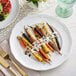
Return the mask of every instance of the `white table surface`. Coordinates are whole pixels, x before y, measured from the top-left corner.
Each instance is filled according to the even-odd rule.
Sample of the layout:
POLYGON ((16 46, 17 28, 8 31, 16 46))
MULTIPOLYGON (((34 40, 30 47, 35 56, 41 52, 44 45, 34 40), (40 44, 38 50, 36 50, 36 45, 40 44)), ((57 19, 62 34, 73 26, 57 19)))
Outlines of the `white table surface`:
MULTIPOLYGON (((55 5, 53 5, 52 9, 51 7, 44 12, 43 13, 43 14, 47 14, 52 16, 56 18, 65 24, 68 28, 71 34, 72 38, 72 49, 71 47, 72 52, 71 55, 67 61, 65 62, 60 66, 54 69, 48 71, 40 72, 41 76, 67 76, 65 75, 70 76, 76 76, 76 58, 75 60, 76 54, 76 47, 75 49, 76 45, 76 4, 74 7, 73 15, 71 17, 67 18, 61 18, 56 15, 55 10, 57 4, 55 5)), ((1 41, 4 36, 4 39, 8 39, 9 37, 10 36, 6 37, 8 35, 4 34, 3 35, 2 37, 1 33, 5 32, 1 30, 0 31, 1 31, 0 36, 1 36, 0 41, 1 41)), ((7 32, 9 33, 6 33, 10 35, 10 32, 9 29, 7 32)), ((11 26, 10 25, 10 27, 11 27, 11 26)), ((7 27, 7 29, 8 29, 8 28, 7 27)), ((4 30, 4 29, 3 28, 3 30, 4 30)), ((11 30, 11 29, 10 28, 10 30, 11 30)))

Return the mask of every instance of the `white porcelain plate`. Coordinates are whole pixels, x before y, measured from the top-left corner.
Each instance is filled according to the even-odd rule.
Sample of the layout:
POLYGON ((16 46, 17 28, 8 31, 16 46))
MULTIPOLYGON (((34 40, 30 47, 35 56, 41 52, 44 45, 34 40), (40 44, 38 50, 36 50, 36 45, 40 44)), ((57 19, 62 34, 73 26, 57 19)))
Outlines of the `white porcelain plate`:
POLYGON ((14 21, 18 15, 19 11, 19 4, 18 0, 10 0, 11 4, 11 11, 9 15, 8 16, 4 21, 0 22, 0 29, 5 28, 6 27, 14 21))
POLYGON ((51 69, 55 68, 60 65, 67 59, 70 54, 71 50, 70 52, 71 44, 72 44, 71 41, 71 37, 69 32, 66 26, 65 25, 54 18, 50 17, 52 16, 44 15, 32 15, 34 16, 30 16, 26 17, 23 19, 18 23, 16 25, 12 31, 10 38, 10 45, 11 51, 14 56, 17 60, 18 61, 24 66, 30 69, 37 70, 38 71, 42 71, 51 69), (61 50, 62 56, 55 52, 56 53, 52 53, 51 60, 52 60, 51 64, 45 63, 47 64, 44 64, 33 59, 25 55, 24 56, 23 50, 18 41, 16 38, 17 36, 21 36, 21 31, 25 30, 24 29, 24 25, 26 27, 29 25, 38 24, 36 23, 41 23, 42 22, 47 22, 57 31, 59 38, 59 39, 61 46, 61 50))

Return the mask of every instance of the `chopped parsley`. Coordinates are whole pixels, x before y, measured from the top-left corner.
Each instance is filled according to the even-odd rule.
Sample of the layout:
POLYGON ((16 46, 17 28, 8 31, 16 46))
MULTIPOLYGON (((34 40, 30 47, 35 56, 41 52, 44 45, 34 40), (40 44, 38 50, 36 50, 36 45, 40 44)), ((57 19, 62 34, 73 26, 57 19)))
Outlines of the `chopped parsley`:
POLYGON ((38 35, 35 36, 38 37, 38 35))
POLYGON ((37 51, 35 48, 34 51, 37 51))
POLYGON ((29 52, 30 51, 25 51, 25 55, 27 55, 29 52))

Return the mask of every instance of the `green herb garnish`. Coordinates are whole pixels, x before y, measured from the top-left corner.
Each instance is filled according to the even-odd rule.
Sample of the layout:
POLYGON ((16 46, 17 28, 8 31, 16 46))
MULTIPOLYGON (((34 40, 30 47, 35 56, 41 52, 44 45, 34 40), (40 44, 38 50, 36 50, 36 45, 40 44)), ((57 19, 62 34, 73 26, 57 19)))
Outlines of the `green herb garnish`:
POLYGON ((37 51, 35 48, 34 51, 37 51))
POLYGON ((28 2, 32 2, 37 8, 39 4, 37 3, 40 2, 46 2, 48 0, 27 0, 28 2))
POLYGON ((30 37, 30 35, 27 36, 30 37))
POLYGON ((32 50, 32 47, 31 48, 32 50))
POLYGON ((38 37, 38 35, 35 36, 38 37))
POLYGON ((42 44, 41 47, 43 48, 42 44))
POLYGON ((30 51, 25 51, 25 55, 27 55, 29 52, 30 51))
POLYGON ((33 3, 37 8, 38 6, 38 1, 33 1, 33 3))
POLYGON ((36 0, 27 0, 28 2, 32 2, 37 8, 38 6, 38 1, 36 0))

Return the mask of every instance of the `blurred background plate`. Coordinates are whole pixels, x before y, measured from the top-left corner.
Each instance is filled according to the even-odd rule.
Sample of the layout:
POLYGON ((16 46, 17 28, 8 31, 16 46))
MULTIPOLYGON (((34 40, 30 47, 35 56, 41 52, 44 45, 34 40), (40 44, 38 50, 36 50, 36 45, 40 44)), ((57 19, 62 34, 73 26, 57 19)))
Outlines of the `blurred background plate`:
POLYGON ((12 8, 11 9, 11 13, 10 11, 9 15, 4 21, 0 22, 0 29, 5 28, 6 27, 14 21, 15 21, 16 17, 18 16, 19 10, 19 1, 17 0, 10 0, 12 8))

